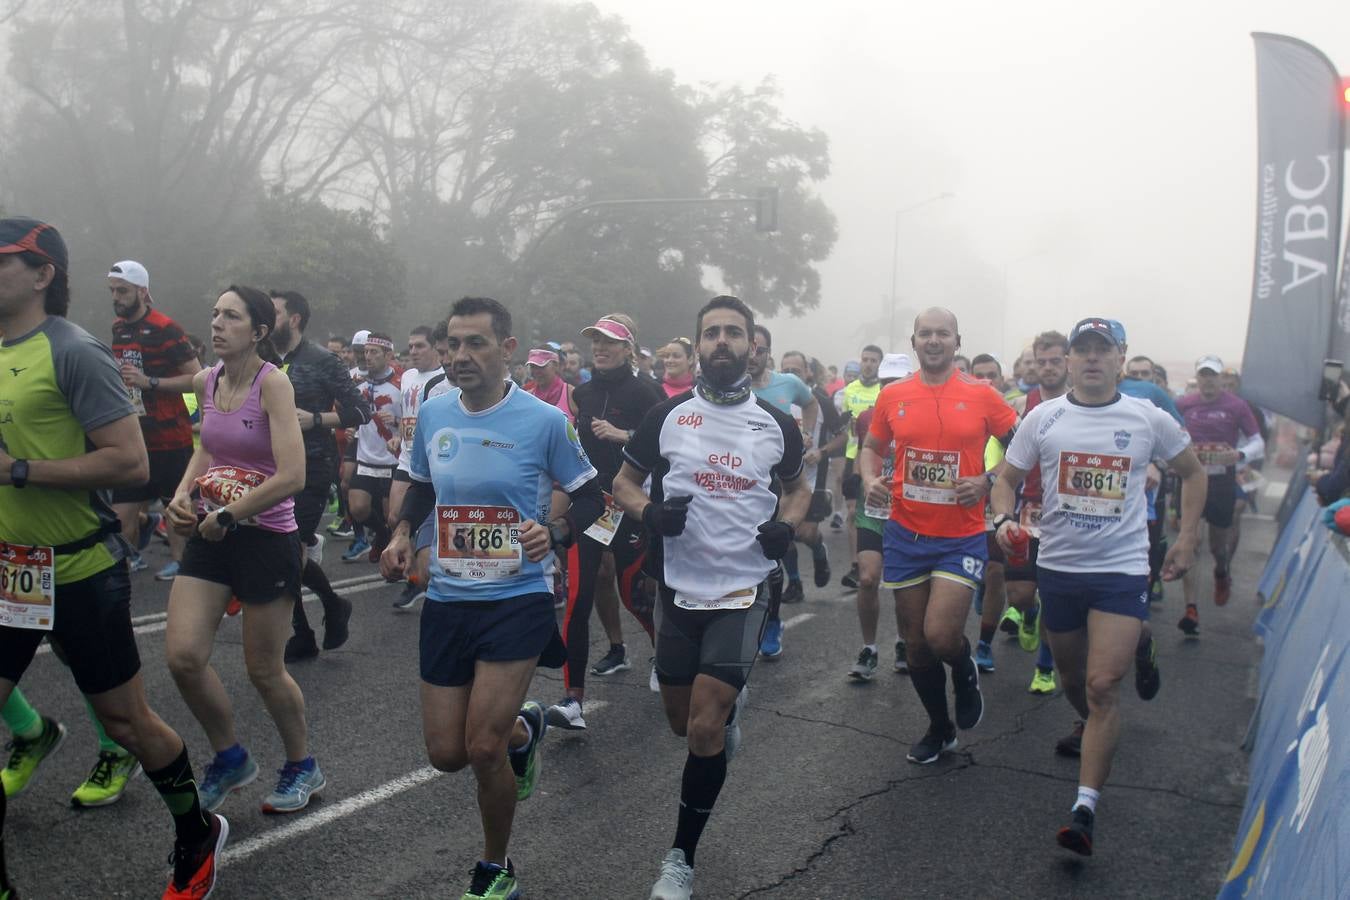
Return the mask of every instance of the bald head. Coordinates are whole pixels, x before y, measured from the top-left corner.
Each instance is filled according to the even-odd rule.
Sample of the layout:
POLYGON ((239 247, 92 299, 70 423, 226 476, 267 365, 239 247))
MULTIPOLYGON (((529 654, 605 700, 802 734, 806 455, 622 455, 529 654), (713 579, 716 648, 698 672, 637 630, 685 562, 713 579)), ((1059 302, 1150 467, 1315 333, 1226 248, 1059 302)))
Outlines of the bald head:
POLYGON ((950 374, 956 354, 960 346, 960 337, 955 314, 946 308, 934 307, 921 312, 915 319, 911 345, 917 356, 924 379, 932 384, 944 381, 950 374))
POLYGON ((931 307, 917 314, 914 324, 914 331, 919 332, 922 323, 931 327, 936 325, 945 326, 955 333, 960 333, 956 315, 950 309, 939 307, 931 307))

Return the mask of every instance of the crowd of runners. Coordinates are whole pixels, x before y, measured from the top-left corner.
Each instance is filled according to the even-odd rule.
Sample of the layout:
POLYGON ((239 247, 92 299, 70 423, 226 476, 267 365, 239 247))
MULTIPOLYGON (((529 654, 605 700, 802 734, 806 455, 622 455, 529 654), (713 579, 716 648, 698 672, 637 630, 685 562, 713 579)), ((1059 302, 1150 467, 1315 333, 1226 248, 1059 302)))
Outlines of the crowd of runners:
POLYGON ((840 682, 871 683, 882 664, 882 589, 895 603, 894 671, 907 674, 929 723, 907 760, 931 765, 984 717, 980 674, 995 671, 995 636, 1002 630, 1036 658, 1030 693, 1064 693, 1077 719, 1055 750, 1080 759, 1079 785, 1056 840, 1071 852, 1092 854, 1095 812, 1122 729, 1118 685, 1132 672, 1139 697, 1152 700, 1162 685, 1150 615, 1168 601, 1165 582, 1182 581, 1179 628, 1187 640, 1200 636, 1200 555, 1213 557, 1213 604, 1227 603, 1240 523, 1268 435, 1265 414, 1240 397, 1238 374, 1213 355, 1200 356, 1186 391, 1172 392, 1163 367, 1131 351, 1123 323, 1094 315, 1038 335, 1007 373, 993 354, 965 355, 956 314, 936 307, 918 315, 907 347, 868 346, 839 369, 797 349, 781 349, 740 299, 718 295, 691 316, 692 333, 648 350, 629 315, 610 312, 574 336, 524 347, 503 304, 474 296, 454 301, 444 319, 401 332, 373 329, 319 343, 309 337, 311 306, 299 292, 230 285, 213 299, 208 340, 196 340, 153 303, 147 266, 126 259, 107 271, 115 321, 109 345, 69 321, 68 249, 55 227, 29 218, 0 219, 0 701, 10 740, 0 796, 0 900, 19 898, 4 864, 4 811, 63 742, 67 729, 27 701, 17 685, 45 638, 84 694, 98 739, 89 776, 69 798, 78 808, 110 805, 142 772, 166 804, 175 832, 166 899, 208 896, 230 828, 222 810, 261 770, 234 728, 231 696, 246 686, 225 683, 210 662, 222 619, 241 616, 245 668, 285 747, 260 811, 296 814, 326 785, 310 744, 303 693, 286 668, 346 644, 353 609, 323 571, 325 543, 348 540, 343 562, 372 564, 402 587, 391 616, 418 611, 421 716, 428 759, 440 771, 473 770, 484 839, 464 900, 521 896, 508 848, 516 804, 534 793, 547 729, 586 729, 586 677, 614 675, 644 661, 672 732, 688 744, 678 798, 668 800, 674 828, 650 898, 690 898, 698 846, 739 747, 748 680, 758 658, 790 664, 780 607, 806 599, 802 569, 808 554, 814 591, 855 592, 861 648, 840 647, 840 682), (153 576, 171 584, 166 633, 167 668, 214 755, 193 767, 184 739, 148 705, 130 612, 131 573, 149 568, 141 553, 156 539, 167 543, 171 561, 153 576), (538 665, 564 669, 562 698, 526 698, 538 665), (593 611, 610 643, 600 660, 588 659, 593 611), (302 586, 322 603, 321 636, 306 619, 302 586), (625 645, 622 608, 642 627, 642 649, 625 645), (843 531, 850 559, 830 561, 825 536, 843 531), (980 623, 975 641, 966 636, 972 606, 980 623))

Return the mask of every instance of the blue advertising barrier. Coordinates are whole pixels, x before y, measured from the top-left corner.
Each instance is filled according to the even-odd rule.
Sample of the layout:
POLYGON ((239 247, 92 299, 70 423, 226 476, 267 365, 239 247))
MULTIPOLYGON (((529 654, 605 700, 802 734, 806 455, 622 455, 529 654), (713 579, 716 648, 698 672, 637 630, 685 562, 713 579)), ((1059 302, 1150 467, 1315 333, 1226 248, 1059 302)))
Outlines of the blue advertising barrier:
POLYGON ((1306 490, 1276 543, 1258 587, 1263 604, 1253 628, 1265 643, 1250 769, 1251 781, 1230 867, 1219 893, 1219 898, 1270 897, 1330 898, 1350 896, 1350 555, 1346 538, 1324 528, 1314 494, 1306 490))

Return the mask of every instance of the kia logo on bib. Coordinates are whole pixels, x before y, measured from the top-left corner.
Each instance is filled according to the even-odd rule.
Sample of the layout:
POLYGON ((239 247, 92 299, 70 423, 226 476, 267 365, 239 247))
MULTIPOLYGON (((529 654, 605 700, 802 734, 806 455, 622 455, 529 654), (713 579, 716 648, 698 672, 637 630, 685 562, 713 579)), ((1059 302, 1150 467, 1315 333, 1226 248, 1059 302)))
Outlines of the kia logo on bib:
POLYGON ((682 414, 677 419, 677 425, 684 426, 688 426, 694 429, 700 428, 703 423, 703 418, 701 414, 682 414))
POLYGON ((720 454, 712 453, 707 458, 708 465, 721 465, 733 469, 740 468, 743 463, 743 458, 728 451, 720 454))

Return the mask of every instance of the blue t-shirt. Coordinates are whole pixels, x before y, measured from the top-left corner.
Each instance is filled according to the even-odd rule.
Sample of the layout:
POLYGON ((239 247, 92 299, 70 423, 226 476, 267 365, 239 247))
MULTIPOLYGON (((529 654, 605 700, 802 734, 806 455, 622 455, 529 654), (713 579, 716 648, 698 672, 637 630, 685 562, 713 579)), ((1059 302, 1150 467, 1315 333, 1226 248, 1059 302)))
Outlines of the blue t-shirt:
POLYGON ((762 388, 753 388, 753 392, 756 396, 765 400, 781 411, 791 415, 793 405, 804 408, 814 399, 809 387, 798 377, 789 373, 774 372, 770 374, 768 383, 762 388))
POLYGON ((472 601, 497 600, 553 590, 542 563, 528 561, 518 543, 519 525, 526 520, 548 521, 554 481, 570 493, 597 476, 572 425, 560 408, 547 404, 510 382, 505 398, 487 410, 472 413, 463 406, 460 389, 424 401, 419 409, 410 464, 410 478, 434 486, 436 495, 435 536, 432 543, 428 599, 436 601, 472 601))
POLYGON ((1151 381, 1131 378, 1123 378, 1117 386, 1120 393, 1149 401, 1169 414, 1179 423, 1184 425, 1184 420, 1172 396, 1166 391, 1151 381))

